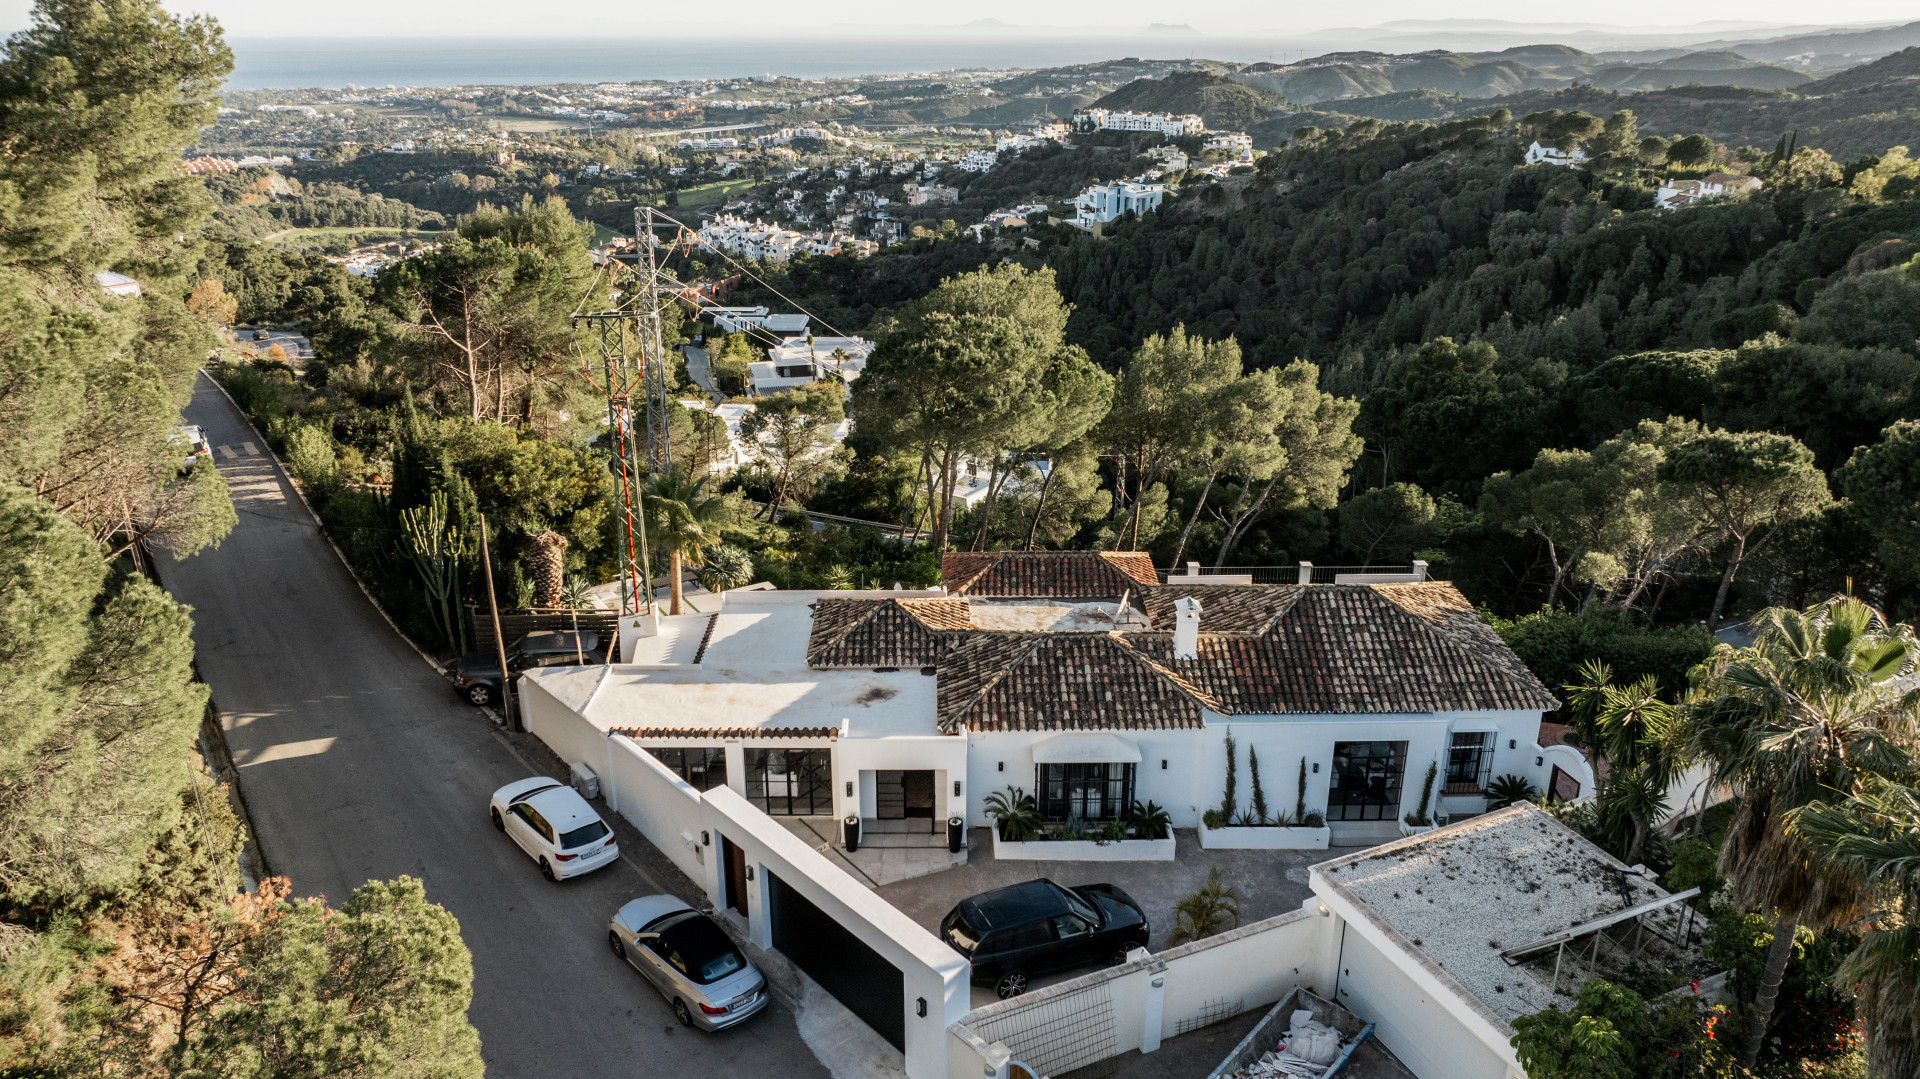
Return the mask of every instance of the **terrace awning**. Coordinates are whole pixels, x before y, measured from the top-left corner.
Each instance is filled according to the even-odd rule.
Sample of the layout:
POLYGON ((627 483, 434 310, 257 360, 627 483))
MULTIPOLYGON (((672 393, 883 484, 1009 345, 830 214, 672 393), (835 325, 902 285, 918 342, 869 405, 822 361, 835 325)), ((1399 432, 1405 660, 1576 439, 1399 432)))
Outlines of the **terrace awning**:
POLYGON ((1125 763, 1140 763, 1143 758, 1137 744, 1113 734, 1101 733, 1072 733, 1058 735, 1035 743, 1032 760, 1041 764, 1125 763))

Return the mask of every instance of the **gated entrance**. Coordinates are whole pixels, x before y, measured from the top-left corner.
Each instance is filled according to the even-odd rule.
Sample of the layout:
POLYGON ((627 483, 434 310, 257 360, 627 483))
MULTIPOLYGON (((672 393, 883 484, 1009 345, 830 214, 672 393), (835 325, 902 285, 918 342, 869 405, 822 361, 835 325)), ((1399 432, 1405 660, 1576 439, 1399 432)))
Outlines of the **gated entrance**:
POLYGON ((767 873, 772 945, 796 963, 799 967, 895 1047, 904 1051, 905 1027, 905 992, 902 972, 775 874, 767 873))

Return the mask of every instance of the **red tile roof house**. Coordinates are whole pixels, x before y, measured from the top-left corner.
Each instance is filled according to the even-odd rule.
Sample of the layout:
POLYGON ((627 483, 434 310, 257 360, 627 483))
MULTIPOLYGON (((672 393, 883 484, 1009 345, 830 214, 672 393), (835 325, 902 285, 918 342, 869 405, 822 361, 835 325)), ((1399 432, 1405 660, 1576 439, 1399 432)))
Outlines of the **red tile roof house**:
MULTIPOLYGON (((1545 789, 1566 747, 1538 745, 1542 715, 1558 703, 1449 584, 1431 582, 1283 585, 1164 585, 1146 555, 1114 552, 996 552, 946 555, 941 588, 918 591, 729 591, 717 613, 624 621, 620 664, 532 670, 523 679, 526 719, 535 734, 582 727, 628 735, 700 789, 726 784, 769 815, 927 819, 933 831, 952 814, 985 827, 987 797, 1012 786, 1034 796, 1048 821, 1099 824, 1124 815, 1134 801, 1158 803, 1178 828, 1193 828, 1223 803, 1229 737, 1235 747, 1236 815, 1251 808, 1253 755, 1269 813, 1322 813, 1337 845, 1398 838, 1402 819, 1418 810, 1427 768, 1437 771, 1427 810, 1461 816, 1485 810, 1487 784, 1510 773, 1545 789)), ((590 746, 575 751, 548 738, 565 759, 590 759, 590 746)))

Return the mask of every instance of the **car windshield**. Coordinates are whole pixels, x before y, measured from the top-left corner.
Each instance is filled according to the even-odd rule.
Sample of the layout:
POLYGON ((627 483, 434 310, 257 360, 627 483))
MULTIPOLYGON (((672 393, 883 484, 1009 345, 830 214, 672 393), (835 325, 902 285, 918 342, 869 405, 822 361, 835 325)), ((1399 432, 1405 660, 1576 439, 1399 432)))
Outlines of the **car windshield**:
POLYGON ((1094 906, 1077 893, 1063 888, 1062 893, 1072 910, 1083 918, 1090 924, 1096 926, 1100 925, 1103 920, 1094 906))
POLYGON ((952 946, 964 954, 971 955, 978 946, 983 934, 977 931, 964 920, 959 911, 955 910, 949 914, 942 924, 941 931, 943 938, 952 946))
POLYGON ((602 821, 596 820, 581 827, 562 833, 561 838, 561 849, 565 850, 588 845, 606 836, 610 830, 602 821))
POLYGON ((711 983, 746 968, 746 961, 723 931, 709 919, 695 915, 670 926, 661 936, 669 960, 692 980, 701 984, 711 983))

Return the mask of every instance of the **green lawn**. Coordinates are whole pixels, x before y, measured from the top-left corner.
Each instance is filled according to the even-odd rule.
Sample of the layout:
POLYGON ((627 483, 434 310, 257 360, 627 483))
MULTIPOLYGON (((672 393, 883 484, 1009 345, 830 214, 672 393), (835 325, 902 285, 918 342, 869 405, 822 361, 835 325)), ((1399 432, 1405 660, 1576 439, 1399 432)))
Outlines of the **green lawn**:
POLYGON ((678 205, 683 207, 704 205, 723 202, 734 194, 748 189, 754 186, 756 181, 749 179, 726 179, 678 191, 678 205))

